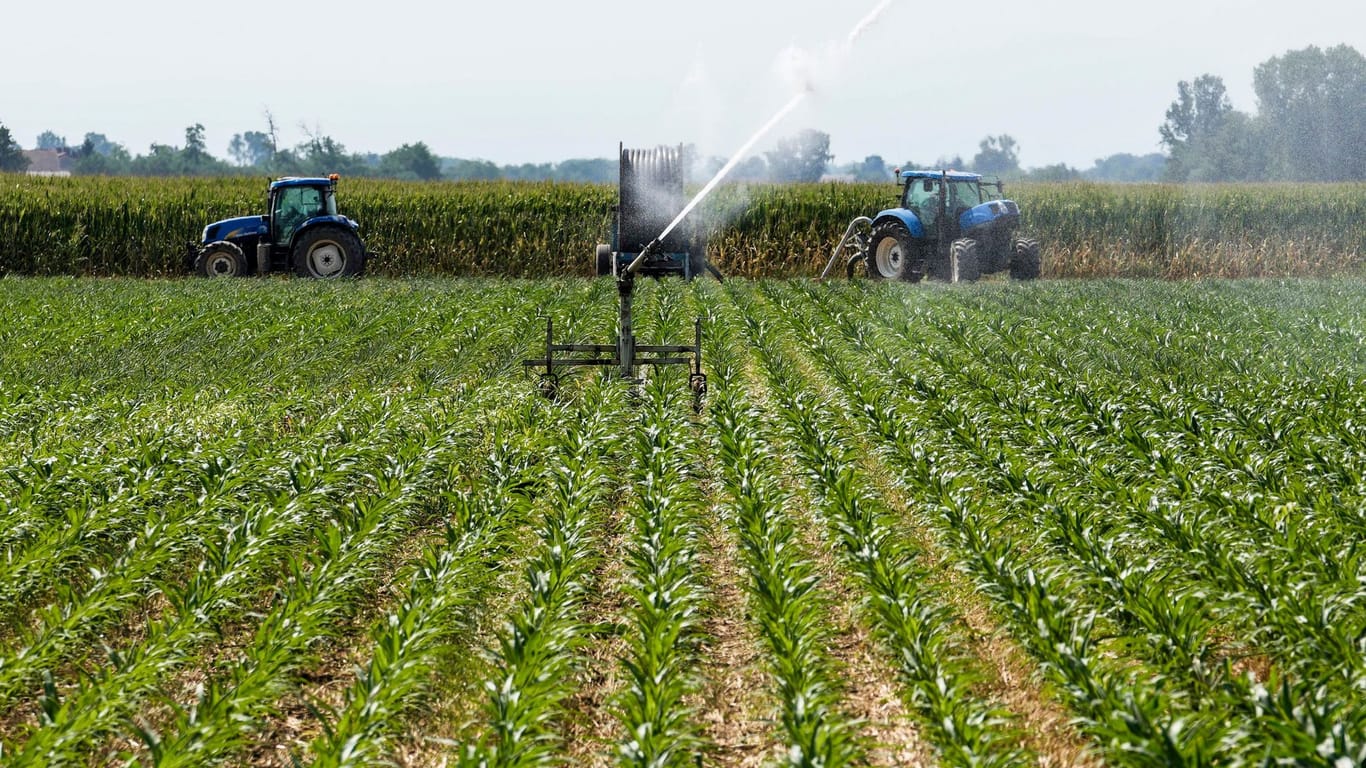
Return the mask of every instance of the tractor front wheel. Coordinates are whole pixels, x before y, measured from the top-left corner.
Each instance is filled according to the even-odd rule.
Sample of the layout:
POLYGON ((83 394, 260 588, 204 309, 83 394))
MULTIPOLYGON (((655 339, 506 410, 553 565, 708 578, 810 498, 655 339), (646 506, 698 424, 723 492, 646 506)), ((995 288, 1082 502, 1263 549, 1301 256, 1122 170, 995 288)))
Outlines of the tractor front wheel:
POLYGON ((868 276, 873 279, 905 280, 917 283, 923 275, 923 270, 918 268, 915 257, 916 251, 913 240, 904 225, 895 221, 887 221, 876 224, 871 233, 866 262, 868 276))
POLYGON ((352 232, 344 228, 332 226, 321 226, 307 231, 298 238, 293 251, 293 261, 296 273, 301 276, 322 279, 357 276, 364 270, 364 250, 360 239, 352 232))
POLYGON ((234 243, 226 241, 218 241, 205 246, 197 255, 192 268, 196 274, 209 278, 236 277, 247 274, 247 263, 242 249, 234 243))
POLYGON ((955 283, 977 281, 980 277, 980 268, 978 242, 971 238, 962 238, 952 242, 950 249, 950 282, 955 283))
POLYGON ((1039 243, 1031 238, 1017 238, 1012 244, 1010 267, 1010 275, 1013 280, 1030 280, 1039 279, 1041 272, 1041 251, 1039 243))

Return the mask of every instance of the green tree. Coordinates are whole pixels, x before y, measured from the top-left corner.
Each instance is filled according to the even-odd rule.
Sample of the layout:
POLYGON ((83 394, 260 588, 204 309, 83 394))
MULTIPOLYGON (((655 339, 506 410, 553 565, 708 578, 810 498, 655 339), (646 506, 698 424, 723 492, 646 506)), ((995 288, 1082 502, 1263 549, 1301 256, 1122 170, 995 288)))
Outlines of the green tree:
POLYGON ((185 129, 185 147, 184 152, 187 160, 194 162, 207 155, 205 137, 205 127, 201 124, 197 123, 185 129))
POLYGON ((14 139, 9 129, 0 123, 0 172, 23 172, 29 167, 29 160, 23 153, 22 149, 14 139))
POLYGON ((248 131, 241 134, 234 134, 229 144, 228 149, 229 156, 240 166, 247 167, 255 167, 262 166, 268 163, 274 153, 274 148, 269 134, 258 131, 248 131))
POLYGON ((1174 181, 1201 180, 1218 180, 1209 176, 1213 169, 1206 156, 1220 136, 1234 111, 1221 77, 1205 74, 1190 82, 1181 80, 1178 84, 1178 97, 1167 110, 1166 119, 1159 128, 1162 144, 1167 147, 1171 159, 1167 167, 1167 177, 1174 181))
POLYGON ((370 167, 363 156, 348 152, 343 144, 328 136, 309 132, 307 140, 296 147, 293 154, 278 153, 276 160, 280 161, 280 165, 292 165, 285 172, 298 174, 323 175, 336 172, 346 176, 370 176, 370 167))
POLYGON ((872 155, 867 157, 854 168, 853 175, 856 181, 865 182, 885 182, 891 177, 891 169, 881 155, 872 155))
POLYGON ((972 167, 975 172, 1000 176, 1017 176, 1020 172, 1018 153, 1018 143, 1008 133, 997 136, 989 136, 980 142, 979 151, 973 158, 972 167))
POLYGON ((101 143, 95 137, 104 138, 98 134, 87 134, 83 147, 88 145, 92 151, 82 153, 75 163, 72 174, 86 176, 108 176, 127 175, 133 173, 132 158, 128 152, 122 145, 110 142, 101 143))
POLYGON ((1058 163, 1051 165, 1032 169, 1024 173, 1022 177, 1029 181, 1044 182, 1062 182, 1076 180, 1082 178, 1082 174, 1076 169, 1069 166, 1064 163, 1058 163))
POLYGON ((69 147, 65 138, 58 135, 54 132, 50 130, 46 130, 37 137, 35 144, 35 148, 41 150, 62 150, 69 147))
POLYGON ((1168 158, 1160 153, 1152 153, 1141 156, 1125 153, 1119 153, 1095 161, 1094 167, 1084 172, 1084 177, 1098 181, 1131 182, 1155 182, 1163 177, 1168 158))
POLYGON ((1254 73, 1254 86, 1259 102, 1259 120, 1265 138, 1271 176, 1280 178, 1314 180, 1366 180, 1366 91, 1366 57, 1349 46, 1339 45, 1325 51, 1313 46, 1272 58, 1257 67, 1254 73))
POLYGON ((765 153, 768 161, 768 168, 771 179, 778 182, 814 182, 820 180, 834 156, 829 153, 830 135, 823 132, 807 129, 795 136, 780 140, 775 150, 765 153))
MULTIPOLYGON (((100 155, 109 156, 113 154, 117 150, 123 150, 122 146, 111 141, 102 133, 87 132, 84 137, 83 145, 89 145, 92 152, 100 155)), ((126 156, 126 149, 123 154, 126 156)))
MULTIPOLYGON (((960 170, 968 167, 963 159, 959 154, 949 157, 940 156, 932 166, 933 169, 960 170)), ((903 168, 909 168, 916 167, 908 162, 903 168)))
POLYGON ((423 141, 412 144, 406 144, 382 156, 379 165, 379 174, 388 177, 412 180, 434 180, 440 178, 441 174, 440 162, 423 141))
POLYGON ((564 161, 556 165, 553 178, 563 181, 583 183, 615 183, 619 178, 618 162, 610 159, 600 158, 596 159, 573 159, 564 161))
POLYGON ((444 158, 442 162, 442 173, 444 177, 457 181, 474 180, 488 181, 502 178, 502 172, 496 164, 487 160, 472 160, 456 158, 444 158))

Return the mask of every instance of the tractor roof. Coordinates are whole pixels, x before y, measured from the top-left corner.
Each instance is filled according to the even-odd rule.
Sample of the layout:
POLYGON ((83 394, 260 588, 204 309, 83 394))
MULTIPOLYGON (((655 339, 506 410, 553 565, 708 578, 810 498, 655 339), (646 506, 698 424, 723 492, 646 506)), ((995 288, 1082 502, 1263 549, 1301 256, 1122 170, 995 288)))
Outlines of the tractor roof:
POLYGON ((953 171, 921 170, 912 170, 910 171, 901 171, 900 178, 904 180, 911 179, 919 179, 926 178, 937 179, 946 175, 948 179, 958 181, 981 181, 981 174, 953 171))
POLYGON ((310 187, 325 186, 333 183, 333 180, 325 177, 285 177, 273 181, 270 185, 271 190, 284 187, 293 187, 306 186, 310 187))

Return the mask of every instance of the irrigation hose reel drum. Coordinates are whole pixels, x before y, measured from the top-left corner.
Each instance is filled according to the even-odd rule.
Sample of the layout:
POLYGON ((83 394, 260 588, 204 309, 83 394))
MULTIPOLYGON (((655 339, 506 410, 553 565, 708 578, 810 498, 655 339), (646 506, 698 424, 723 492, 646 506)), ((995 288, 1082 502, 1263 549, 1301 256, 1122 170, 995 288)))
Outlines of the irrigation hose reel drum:
POLYGON ((599 245, 595 257, 598 275, 614 275, 619 299, 617 336, 613 344, 556 344, 552 319, 547 318, 545 357, 522 361, 526 368, 541 368, 539 387, 547 397, 557 396, 565 369, 576 367, 614 367, 621 378, 638 383, 637 370, 641 366, 690 365, 689 385, 694 397, 694 409, 699 410, 707 389, 706 377, 701 368, 702 319, 695 320, 693 344, 641 345, 635 338, 632 311, 636 276, 688 278, 710 271, 720 281, 721 275, 705 258, 706 243, 701 227, 684 225, 686 162, 683 146, 640 150, 620 148, 620 185, 610 244, 599 245), (556 353, 575 355, 580 357, 556 357, 556 353))

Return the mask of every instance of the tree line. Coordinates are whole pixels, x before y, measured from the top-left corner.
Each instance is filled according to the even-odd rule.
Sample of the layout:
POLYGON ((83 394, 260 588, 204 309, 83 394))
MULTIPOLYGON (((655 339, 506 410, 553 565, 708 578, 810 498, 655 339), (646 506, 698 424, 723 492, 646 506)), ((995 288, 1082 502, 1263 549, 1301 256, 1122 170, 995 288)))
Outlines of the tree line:
MULTIPOLYGON (((1366 180, 1366 58, 1348 45, 1323 50, 1313 46, 1269 59, 1253 71, 1259 111, 1249 114, 1233 109, 1221 77, 1209 74, 1177 83, 1177 94, 1157 132, 1165 153, 1117 154, 1096 160, 1093 167, 1083 171, 1061 163, 1027 170, 1020 166, 1018 143, 1009 133, 985 137, 969 161, 960 156, 938 158, 932 163, 902 162, 899 167, 955 168, 1017 180, 1062 181, 1077 179, 1130 182, 1155 181, 1366 180)), ((229 160, 214 157, 206 148, 202 123, 186 128, 183 147, 152 143, 147 154, 136 156, 101 133, 88 133, 77 146, 48 130, 37 138, 37 148, 61 150, 76 175, 201 176, 338 174, 416 180, 549 180, 612 183, 618 178, 616 158, 576 159, 556 163, 501 165, 485 160, 437 157, 421 140, 381 154, 352 152, 331 136, 305 129, 307 139, 293 146, 281 146, 274 117, 266 111, 264 130, 234 134, 227 148, 229 160)), ((832 165, 829 134, 809 129, 778 141, 772 150, 743 160, 730 174, 732 180, 754 182, 810 182, 831 176, 856 181, 888 181, 894 166, 878 154, 845 165, 832 165)), ((0 171, 22 171, 28 162, 10 131, 0 123, 0 171)), ((707 180, 726 163, 723 157, 702 157, 691 147, 694 180, 707 180)))
POLYGON ((1313 46, 1272 58, 1255 68, 1253 81, 1259 107, 1255 115, 1233 109, 1222 78, 1208 74, 1178 84, 1178 94, 1158 132, 1169 155, 1165 178, 1175 181, 1311 180, 1339 181, 1366 180, 1366 57, 1346 44, 1323 50, 1313 46))

